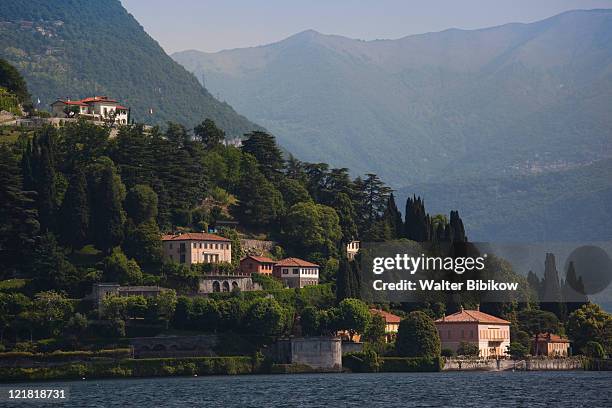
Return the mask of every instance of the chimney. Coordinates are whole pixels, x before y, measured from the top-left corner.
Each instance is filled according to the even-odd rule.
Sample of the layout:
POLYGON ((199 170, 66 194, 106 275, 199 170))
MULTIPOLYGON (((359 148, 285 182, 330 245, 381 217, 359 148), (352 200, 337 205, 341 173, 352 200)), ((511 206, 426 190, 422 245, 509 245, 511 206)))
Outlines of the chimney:
POLYGON ((481 304, 477 303, 476 308, 477 311, 480 311, 480 305, 481 304))
POLYGON ((460 306, 460 312, 463 312, 464 310, 462 303, 460 306))

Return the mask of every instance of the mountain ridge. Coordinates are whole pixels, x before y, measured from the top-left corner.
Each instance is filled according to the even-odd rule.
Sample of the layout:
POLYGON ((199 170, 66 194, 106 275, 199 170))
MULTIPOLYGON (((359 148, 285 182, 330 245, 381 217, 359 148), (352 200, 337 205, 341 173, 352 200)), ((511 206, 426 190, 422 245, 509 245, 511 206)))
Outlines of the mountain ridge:
POLYGON ((15 66, 26 78, 35 103, 40 99, 39 108, 45 108, 57 98, 70 97, 74 99, 95 95, 107 95, 118 99, 131 108, 135 120, 153 124, 163 124, 167 121, 178 121, 190 127, 210 117, 232 137, 238 137, 249 131, 262 128, 237 113, 229 104, 218 101, 202 87, 194 76, 170 58, 153 38, 149 36, 135 18, 124 9, 119 0, 103 0, 92 2, 73 0, 52 3, 39 0, 14 0, 0 4, 0 56, 15 66))

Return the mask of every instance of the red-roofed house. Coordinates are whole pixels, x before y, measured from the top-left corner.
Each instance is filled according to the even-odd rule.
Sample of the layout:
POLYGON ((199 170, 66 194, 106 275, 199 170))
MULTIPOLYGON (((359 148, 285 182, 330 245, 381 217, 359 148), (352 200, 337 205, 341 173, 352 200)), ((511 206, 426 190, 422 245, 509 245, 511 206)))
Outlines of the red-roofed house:
POLYGON ((463 308, 458 312, 441 318, 435 321, 436 326, 440 337, 442 349, 447 348, 456 352, 459 346, 463 342, 470 343, 478 345, 480 352, 480 357, 501 357, 505 355, 507 347, 510 343, 510 322, 500 318, 475 310, 464 310, 463 308))
POLYGON ((202 233, 184 233, 175 235, 162 235, 162 241, 164 258, 180 263, 189 265, 194 264, 231 262, 231 240, 214 234, 202 233))
POLYGON ((89 115, 95 119, 100 120, 110 119, 114 114, 114 123, 121 124, 128 124, 128 108, 120 105, 118 101, 104 96, 94 96, 75 101, 67 100, 58 100, 51 104, 53 116, 57 117, 66 118, 73 117, 77 115, 89 115))
POLYGON ((386 342, 390 342, 394 341, 398 331, 401 318, 398 316, 388 312, 382 310, 376 309, 370 309, 370 314, 380 316, 384 319, 385 323, 386 342))
POLYGON ((318 284, 319 276, 319 265, 297 258, 286 258, 279 261, 274 265, 273 272, 274 276, 281 279, 286 286, 290 288, 301 288, 305 286, 318 284))
POLYGON ((532 341, 532 350, 534 355, 553 356, 560 356, 567 357, 569 354, 570 341, 566 338, 555 334, 547 333, 540 333, 535 336, 532 341))
POLYGON ((268 275, 272 275, 274 265, 276 264, 276 261, 266 257, 260 256, 252 256, 250 255, 240 260, 240 273, 250 274, 255 273, 268 275))

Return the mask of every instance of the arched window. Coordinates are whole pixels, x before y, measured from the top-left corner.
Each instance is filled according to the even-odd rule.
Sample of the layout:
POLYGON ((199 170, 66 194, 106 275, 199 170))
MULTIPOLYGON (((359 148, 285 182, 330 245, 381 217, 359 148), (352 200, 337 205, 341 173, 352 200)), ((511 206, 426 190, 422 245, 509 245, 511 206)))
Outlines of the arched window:
POLYGON ((238 288, 238 283, 235 281, 233 281, 232 284, 232 290, 233 290, 237 288, 238 288))
POLYGON ((218 281, 214 281, 213 284, 213 292, 219 292, 221 291, 220 287, 220 283, 218 281))
POLYGON ((230 291, 230 287, 229 282, 225 281, 224 281, 222 285, 223 291, 224 292, 228 292, 230 291))

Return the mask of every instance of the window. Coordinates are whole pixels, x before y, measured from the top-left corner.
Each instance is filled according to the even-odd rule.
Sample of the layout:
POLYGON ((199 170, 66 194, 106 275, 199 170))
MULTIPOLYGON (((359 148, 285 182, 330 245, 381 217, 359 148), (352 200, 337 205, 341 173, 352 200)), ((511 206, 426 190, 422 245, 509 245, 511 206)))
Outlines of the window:
POLYGON ((185 254, 181 254, 180 257, 180 263, 184 264, 186 261, 185 254))
POLYGON ((299 269, 295 268, 294 267, 293 272, 294 275, 299 273, 299 269))
POLYGON ((447 333, 448 336, 447 337, 449 340, 451 337, 451 330, 448 330, 447 333))
POLYGON ((288 272, 288 269, 283 269, 282 272, 284 274, 288 274, 289 270, 288 272))

